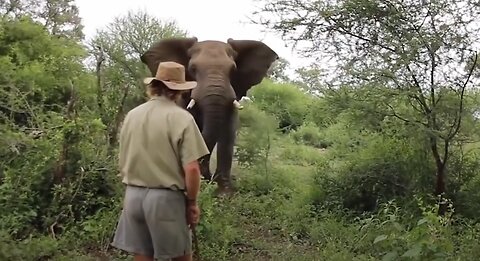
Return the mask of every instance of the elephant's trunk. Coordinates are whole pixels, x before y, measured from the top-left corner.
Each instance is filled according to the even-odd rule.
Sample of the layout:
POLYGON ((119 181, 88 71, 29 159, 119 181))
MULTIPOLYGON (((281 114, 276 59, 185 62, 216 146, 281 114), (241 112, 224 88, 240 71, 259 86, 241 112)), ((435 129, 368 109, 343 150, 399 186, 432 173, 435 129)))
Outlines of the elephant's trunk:
POLYGON ((205 97, 199 101, 199 105, 202 112, 202 121, 203 123, 202 134, 206 144, 209 150, 212 151, 215 145, 219 138, 221 132, 225 127, 227 123, 226 119, 228 107, 228 103, 224 97, 219 95, 210 95, 205 97))
MULTIPOLYGON (((191 100, 187 106, 188 109, 192 109, 198 113, 197 115, 201 117, 201 132, 209 151, 212 152, 216 144, 218 144, 218 152, 222 152, 223 156, 217 153, 217 168, 215 177, 228 175, 225 170, 230 164, 232 156, 228 152, 233 149, 233 145, 228 144, 227 141, 231 139, 230 135, 232 126, 231 121, 233 110, 239 107, 234 102, 236 97, 235 93, 226 76, 219 73, 210 72, 205 78, 197 76, 198 87, 192 90, 191 96, 191 100)), ((207 157, 203 158, 201 166, 203 177, 210 179, 211 175, 209 167, 210 159, 210 154, 207 157)))
POLYGON ((219 73, 213 71, 208 73, 206 77, 198 77, 199 86, 192 91, 191 96, 191 100, 187 106, 187 109, 198 106, 202 116, 202 134, 210 151, 212 151, 216 143, 219 140, 220 134, 227 126, 227 118, 231 113, 234 106, 236 106, 235 99, 236 95, 233 89, 230 85, 227 77, 219 73))

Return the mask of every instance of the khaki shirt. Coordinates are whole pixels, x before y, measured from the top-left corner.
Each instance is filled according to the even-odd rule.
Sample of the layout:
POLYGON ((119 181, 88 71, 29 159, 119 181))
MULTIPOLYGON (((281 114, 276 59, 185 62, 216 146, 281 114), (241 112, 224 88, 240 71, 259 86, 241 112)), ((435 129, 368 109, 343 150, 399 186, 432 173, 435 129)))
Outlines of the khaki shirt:
POLYGON ((120 175, 124 184, 153 188, 171 188, 177 190, 185 190, 185 176, 183 168, 186 164, 196 160, 209 153, 208 149, 196 124, 192 115, 165 97, 155 97, 128 112, 121 129, 119 143, 119 161, 120 175))

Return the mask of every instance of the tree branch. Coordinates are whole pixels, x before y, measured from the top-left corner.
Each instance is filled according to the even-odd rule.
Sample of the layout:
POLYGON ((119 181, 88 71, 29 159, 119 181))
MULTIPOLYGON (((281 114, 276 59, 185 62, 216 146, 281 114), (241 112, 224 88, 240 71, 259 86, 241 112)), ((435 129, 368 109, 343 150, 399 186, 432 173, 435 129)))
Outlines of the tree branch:
POLYGON ((389 104, 385 104, 389 107, 392 114, 387 116, 392 116, 401 120, 407 123, 416 123, 422 125, 426 127, 428 127, 428 124, 421 122, 417 120, 410 120, 405 118, 401 116, 396 113, 394 108, 389 104))
POLYGON ((101 44, 96 46, 99 50, 98 56, 96 55, 97 62, 96 65, 97 86, 97 103, 100 110, 101 111, 103 111, 103 87, 102 82, 101 69, 102 65, 105 60, 104 53, 103 45, 101 44))
POLYGON ((462 116, 464 108, 464 93, 467 85, 470 80, 470 79, 473 74, 474 70, 475 70, 478 59, 478 54, 479 53, 475 52, 474 60, 472 65, 467 76, 466 80, 461 88, 460 99, 459 109, 457 117, 453 126, 454 126, 449 133, 447 137, 447 141, 453 138, 458 132, 460 128, 461 124, 462 116))
MULTIPOLYGON (((392 52, 398 55, 397 50, 382 44, 378 43, 378 42, 360 35, 356 34, 345 29, 341 27, 338 28, 332 28, 333 30, 338 32, 341 33, 349 35, 353 37, 361 40, 367 42, 372 43, 384 49, 392 52)), ((335 23, 340 24, 336 19, 333 18, 329 18, 335 23)))
POLYGON ((406 67, 410 74, 415 84, 412 86, 416 87, 418 94, 418 100, 423 108, 425 113, 428 114, 432 113, 431 112, 431 109, 429 108, 422 91, 420 83, 413 72, 410 67, 411 66, 407 64, 406 67))

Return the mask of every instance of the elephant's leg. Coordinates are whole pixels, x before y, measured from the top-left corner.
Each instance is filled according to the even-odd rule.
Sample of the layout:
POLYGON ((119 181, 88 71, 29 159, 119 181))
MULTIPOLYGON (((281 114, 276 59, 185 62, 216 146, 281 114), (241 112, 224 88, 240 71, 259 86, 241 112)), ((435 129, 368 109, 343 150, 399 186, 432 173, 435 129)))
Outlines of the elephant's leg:
POLYGON ((207 147, 210 152, 210 153, 204 156, 200 161, 200 167, 201 173, 204 178, 208 180, 210 180, 212 179, 212 175, 210 169, 210 159, 214 148, 216 144, 214 140, 213 140, 207 136, 204 136, 204 138, 206 142, 207 147))
POLYGON ((212 175, 209 167, 211 154, 209 154, 200 159, 200 167, 201 175, 202 175, 204 179, 210 180, 212 179, 212 175))
POLYGON ((224 192, 229 193, 233 192, 233 188, 231 176, 231 172, 235 139, 236 121, 236 113, 229 122, 225 128, 220 137, 219 141, 217 145, 217 167, 215 175, 215 179, 219 186, 220 192, 224 192))
POLYGON ((217 167, 216 171, 215 178, 219 185, 223 185, 228 186, 231 182, 231 171, 233 156, 233 141, 227 140, 220 140, 217 146, 217 167))

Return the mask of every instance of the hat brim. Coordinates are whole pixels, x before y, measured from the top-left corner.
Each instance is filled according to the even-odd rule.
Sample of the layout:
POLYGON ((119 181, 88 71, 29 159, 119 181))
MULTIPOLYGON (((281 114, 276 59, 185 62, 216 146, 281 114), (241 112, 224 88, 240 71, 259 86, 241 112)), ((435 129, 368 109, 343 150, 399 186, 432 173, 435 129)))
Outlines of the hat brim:
MULTIPOLYGON (((162 82, 170 89, 175 90, 189 90, 194 88, 197 86, 197 82, 195 81, 187 81, 183 83, 178 83, 160 80, 162 82)), ((146 84, 150 84, 153 80, 158 80, 154 77, 146 77, 143 82, 146 84)))

